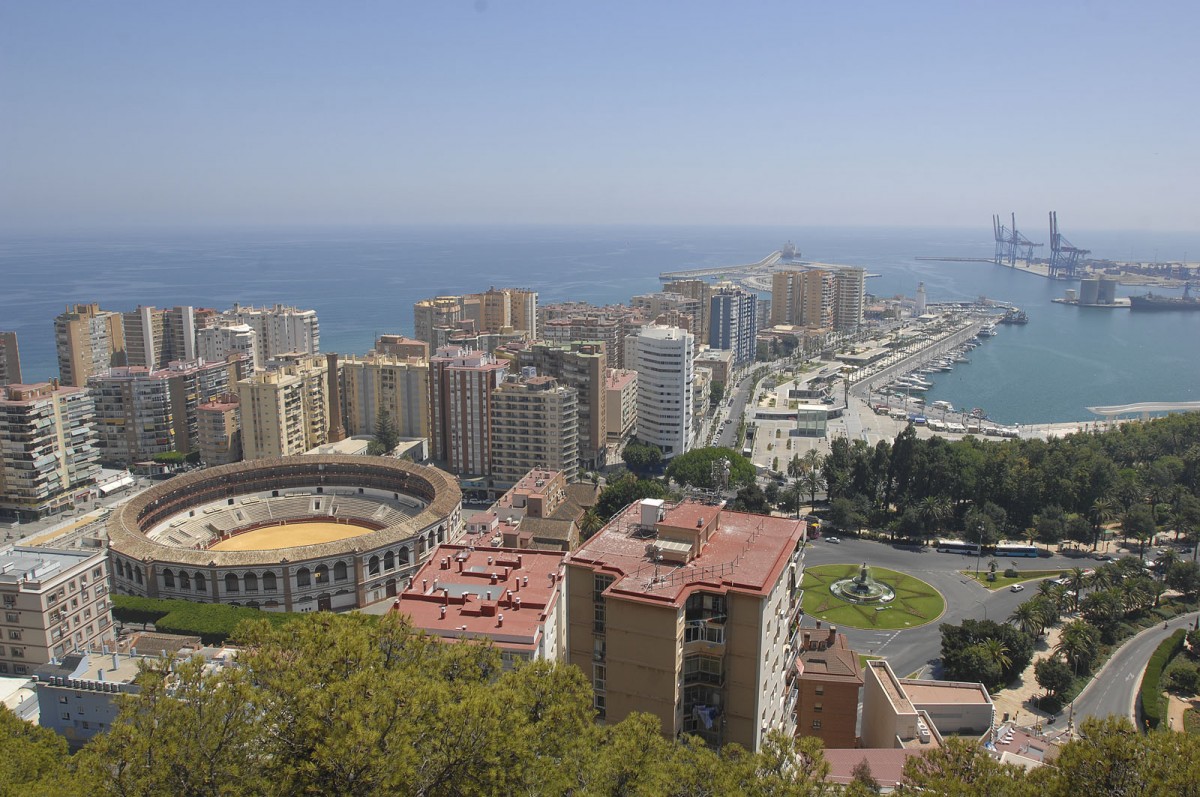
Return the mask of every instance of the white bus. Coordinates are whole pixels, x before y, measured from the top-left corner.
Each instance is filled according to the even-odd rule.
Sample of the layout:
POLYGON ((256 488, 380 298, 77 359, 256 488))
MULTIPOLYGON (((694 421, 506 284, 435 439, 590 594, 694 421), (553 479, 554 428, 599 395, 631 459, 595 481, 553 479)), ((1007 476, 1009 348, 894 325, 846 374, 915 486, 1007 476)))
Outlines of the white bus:
POLYGON ((976 556, 980 555, 980 545, 976 543, 971 543, 960 540, 948 539, 939 539, 937 544, 936 551, 944 553, 956 553, 976 556))
POLYGON ((1034 558, 1039 556, 1039 549, 1034 545, 1022 543, 1002 541, 995 546, 995 556, 1000 557, 1027 557, 1034 558))

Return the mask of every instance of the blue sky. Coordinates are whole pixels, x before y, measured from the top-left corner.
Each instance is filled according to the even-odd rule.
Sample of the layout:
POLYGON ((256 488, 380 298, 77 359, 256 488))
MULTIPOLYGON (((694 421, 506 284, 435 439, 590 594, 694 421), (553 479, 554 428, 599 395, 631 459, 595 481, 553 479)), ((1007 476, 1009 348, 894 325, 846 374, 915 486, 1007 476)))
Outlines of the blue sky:
POLYGON ((402 2, 0 2, 0 226, 18 230, 50 227, 269 224, 603 223, 983 226, 1011 210, 1041 233, 1047 210, 1057 209, 1064 230, 1103 229, 1200 230, 1200 156, 1194 37, 1200 26, 1200 4, 1068 2, 513 2, 506 0, 402 2))

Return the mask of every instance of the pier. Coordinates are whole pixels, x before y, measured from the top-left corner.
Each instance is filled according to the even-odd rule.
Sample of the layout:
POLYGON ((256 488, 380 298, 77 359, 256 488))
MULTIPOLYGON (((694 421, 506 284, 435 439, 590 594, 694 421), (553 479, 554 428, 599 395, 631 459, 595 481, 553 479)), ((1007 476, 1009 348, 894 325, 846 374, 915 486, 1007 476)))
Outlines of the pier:
POLYGON ((660 273, 659 280, 665 282, 681 279, 703 278, 709 276, 716 276, 738 272, 752 272, 764 270, 768 270, 783 259, 783 251, 776 250, 762 260, 757 263, 708 268, 687 269, 660 273))

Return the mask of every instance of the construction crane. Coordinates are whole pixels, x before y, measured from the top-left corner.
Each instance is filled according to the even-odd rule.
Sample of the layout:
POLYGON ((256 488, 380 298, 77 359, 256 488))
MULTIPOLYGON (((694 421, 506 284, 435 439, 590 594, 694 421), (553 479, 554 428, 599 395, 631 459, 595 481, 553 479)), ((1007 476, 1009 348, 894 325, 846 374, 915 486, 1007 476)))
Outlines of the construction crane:
POLYGON ((1053 278, 1064 277, 1074 277, 1082 259, 1089 255, 1092 251, 1073 246, 1059 231, 1055 211, 1051 211, 1049 215, 1051 248, 1051 257, 1049 267, 1049 276, 1053 278))
POLYGON ((994 262, 999 265, 1015 267, 1017 259, 1022 259, 1028 262, 1033 259, 1033 249, 1044 245, 1033 242, 1017 230, 1015 222, 1015 212, 1010 217, 1011 227, 1003 225, 998 215, 993 215, 993 222, 996 247, 994 257, 994 262))

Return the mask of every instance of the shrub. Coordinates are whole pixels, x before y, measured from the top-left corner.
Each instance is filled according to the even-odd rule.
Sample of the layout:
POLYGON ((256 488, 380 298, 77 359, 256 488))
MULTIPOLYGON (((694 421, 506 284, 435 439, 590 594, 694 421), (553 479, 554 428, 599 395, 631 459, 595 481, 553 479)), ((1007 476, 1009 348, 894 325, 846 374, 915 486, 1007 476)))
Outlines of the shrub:
POLYGON ((1142 679, 1140 694, 1143 717, 1149 729, 1156 729, 1162 720, 1161 680, 1163 672, 1173 656, 1182 649, 1185 633, 1185 629, 1179 629, 1159 645, 1150 659, 1142 679))
POLYGON ((1004 574, 1005 578, 1017 578, 1019 575, 1018 571, 1014 568, 1010 567, 1005 569, 1004 574))
POLYGON ((154 623, 156 630, 160 632, 200 637, 205 644, 221 644, 232 635, 237 626, 245 621, 266 620, 274 625, 282 625, 293 619, 296 615, 288 613, 266 612, 254 608, 177 600, 155 599, 113 594, 112 598, 114 618, 123 622, 154 623))
POLYGON ((1184 695, 1194 695, 1200 692, 1200 670, 1190 665, 1176 668, 1167 674, 1166 682, 1168 690, 1184 695))

